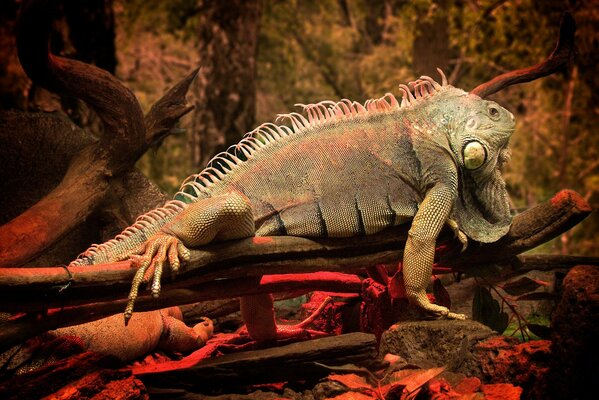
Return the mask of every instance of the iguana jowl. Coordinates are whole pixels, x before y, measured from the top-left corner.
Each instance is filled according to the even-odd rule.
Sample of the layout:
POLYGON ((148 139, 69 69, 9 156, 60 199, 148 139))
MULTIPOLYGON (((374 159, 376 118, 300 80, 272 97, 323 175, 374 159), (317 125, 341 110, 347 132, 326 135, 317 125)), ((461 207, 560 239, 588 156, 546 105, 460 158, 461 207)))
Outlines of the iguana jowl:
MULTIPOLYGON (((175 273, 189 256, 187 248, 201 246, 214 241, 266 235, 288 235, 310 237, 346 237, 371 234, 412 220, 404 253, 403 276, 408 298, 423 309, 452 318, 464 318, 430 302, 424 292, 431 278, 436 238, 446 222, 466 240, 463 234, 476 241, 489 242, 497 240, 508 231, 511 219, 504 182, 499 170, 509 157, 508 143, 515 126, 513 114, 497 104, 448 85, 445 77, 440 70, 442 84, 424 76, 410 85, 399 85, 403 95, 400 103, 392 94, 361 104, 347 100, 302 105, 305 114, 293 113, 278 116, 289 121, 291 127, 266 123, 247 134, 241 142, 215 157, 205 170, 188 178, 171 202, 140 217, 135 224, 107 243, 93 246, 71 264, 98 264, 132 257, 139 265, 125 313, 125 320, 130 319, 139 284, 152 280, 152 294, 158 297, 163 266, 167 262, 175 273)), ((273 313, 269 297, 254 296, 242 299, 242 312, 251 335, 264 340, 276 336, 277 328, 272 317, 262 318, 257 310, 273 313)))

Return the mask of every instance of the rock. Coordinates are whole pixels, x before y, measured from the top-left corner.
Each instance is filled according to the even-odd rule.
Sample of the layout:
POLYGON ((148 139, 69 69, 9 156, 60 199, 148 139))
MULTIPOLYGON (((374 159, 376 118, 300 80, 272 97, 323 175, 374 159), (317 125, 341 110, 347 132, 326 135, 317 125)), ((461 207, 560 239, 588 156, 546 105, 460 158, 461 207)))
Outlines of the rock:
POLYGON ((540 394, 544 389, 540 384, 548 370, 549 364, 551 358, 550 351, 551 342, 546 340, 536 340, 517 344, 505 337, 496 337, 481 342, 476 346, 475 351, 480 361, 483 381, 493 383, 510 383, 523 388, 525 398, 546 398, 540 394))
POLYGON ((334 381, 327 381, 329 380, 316 384, 312 390, 312 394, 316 400, 322 400, 337 396, 347 392, 348 388, 342 384, 338 382, 334 381))
POLYGON ((143 384, 132 375, 130 370, 124 369, 115 369, 120 367, 120 362, 113 357, 105 356, 90 352, 86 352, 49 364, 37 369, 18 375, 7 381, 0 383, 0 399, 34 399, 47 397, 68 400, 73 400, 82 398, 91 399, 147 399, 148 395, 143 384))
POLYGON ((599 267, 581 265, 571 269, 564 280, 561 300, 553 314, 552 323, 552 356, 549 372, 547 376, 547 389, 546 393, 552 395, 545 398, 565 398, 578 399, 597 398, 590 394, 594 385, 599 377, 599 365, 597 361, 599 350, 599 267))
POLYGON ((513 385, 508 383, 500 383, 498 384, 489 384, 481 386, 481 390, 484 395, 484 400, 520 400, 523 391, 522 388, 513 385))
POLYGON ((469 376, 480 376, 480 364, 477 359, 478 355, 474 351, 474 346, 483 340, 498 335, 493 330, 477 322, 469 320, 464 321, 452 320, 436 320, 434 321, 425 321, 403 322, 393 326, 383 334, 381 339, 380 354, 389 353, 399 355, 404 358, 410 363, 425 368, 429 368, 441 366, 447 366, 448 371, 464 373, 469 376))

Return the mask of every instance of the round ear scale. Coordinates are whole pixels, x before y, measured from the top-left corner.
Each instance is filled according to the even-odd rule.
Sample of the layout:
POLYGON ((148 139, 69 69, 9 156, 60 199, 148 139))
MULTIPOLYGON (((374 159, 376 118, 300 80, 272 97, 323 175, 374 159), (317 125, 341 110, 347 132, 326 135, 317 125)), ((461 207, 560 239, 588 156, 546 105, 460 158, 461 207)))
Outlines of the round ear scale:
POLYGON ((485 148, 480 142, 474 141, 470 141, 463 147, 462 154, 465 168, 469 170, 473 170, 477 169, 482 166, 485 162, 487 157, 487 153, 485 148))

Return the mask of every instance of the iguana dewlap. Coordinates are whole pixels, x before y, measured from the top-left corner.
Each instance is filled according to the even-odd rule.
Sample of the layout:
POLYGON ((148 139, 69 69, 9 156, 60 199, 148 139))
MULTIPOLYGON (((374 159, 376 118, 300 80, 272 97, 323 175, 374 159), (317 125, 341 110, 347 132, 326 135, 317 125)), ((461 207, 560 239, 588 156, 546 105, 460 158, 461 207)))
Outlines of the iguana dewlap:
MULTIPOLYGON (((197 247, 214 241, 266 235, 288 235, 310 237, 345 237, 373 234, 386 228, 412 221, 404 253, 403 276, 407 294, 411 302, 431 312, 455 318, 464 318, 428 301, 425 291, 431 277, 436 238, 447 221, 456 230, 481 243, 495 241, 508 231, 511 219, 505 187, 499 169, 509 157, 508 143, 515 126, 513 115, 497 104, 448 85, 442 72, 442 84, 425 76, 408 86, 400 85, 403 96, 400 104, 392 94, 361 104, 347 100, 302 105, 305 114, 293 113, 278 116, 289 121, 290 127, 268 123, 247 134, 241 142, 215 157, 202 172, 187 179, 174 199, 161 208, 142 215, 134 225, 109 242, 91 247, 73 264, 96 264, 133 257, 140 267, 134 281, 125 317, 130 317, 140 282, 152 280, 152 293, 158 296, 163 265, 168 262, 175 273, 189 255, 188 247, 197 247)), ((271 316, 248 324, 248 331, 260 337, 270 337, 277 328, 271 316)), ((259 297, 244 299, 247 319, 252 319, 254 309, 271 310, 273 305, 259 297)))

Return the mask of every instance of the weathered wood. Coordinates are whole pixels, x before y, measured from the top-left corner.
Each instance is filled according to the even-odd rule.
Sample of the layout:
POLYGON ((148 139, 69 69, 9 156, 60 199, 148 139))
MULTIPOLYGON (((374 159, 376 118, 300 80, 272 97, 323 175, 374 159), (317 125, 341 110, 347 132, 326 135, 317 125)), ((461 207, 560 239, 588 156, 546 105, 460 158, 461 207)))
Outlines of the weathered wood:
POLYGON ((592 210, 589 204, 577 193, 571 190, 562 190, 551 199, 527 210, 515 217, 509 233, 496 242, 487 244, 474 243, 463 253, 452 257, 450 252, 440 258, 440 262, 448 266, 452 266, 458 269, 467 270, 468 266, 490 263, 505 262, 517 255, 540 245, 560 235, 580 222, 590 214, 592 210))
POLYGON ((522 271, 534 270, 547 271, 563 268, 564 269, 572 268, 577 265, 592 265, 599 266, 599 257, 572 256, 564 255, 522 255, 518 256, 514 266, 514 273, 522 273, 522 271))
MULTIPOLYGON (((257 277, 268 274, 297 273, 328 271, 354 273, 378 264, 398 262, 401 258, 408 226, 401 226, 372 236, 338 239, 312 239, 286 236, 276 237, 257 237, 236 241, 211 244, 200 250, 194 250, 189 263, 174 281, 168 281, 168 270, 164 280, 163 293, 223 278, 232 279, 252 276, 257 277)), ((66 306, 119 299, 124 299, 135 271, 129 261, 111 264, 75 267, 21 268, 0 268, 0 311, 18 304, 24 308, 39 309, 40 303, 49 307, 66 306), (58 291, 69 283, 68 288, 58 291)), ((470 243, 468 250, 460 254, 456 239, 452 243, 457 251, 446 252, 440 259, 441 264, 465 270, 470 266, 510 260, 516 255, 550 240, 584 219, 590 212, 590 207, 577 193, 566 190, 559 193, 550 200, 530 209, 515 217, 511 228, 507 235, 497 242, 488 244, 470 243)))
POLYGON ((351 333, 342 335, 295 343, 284 346, 225 355, 211 360, 196 359, 193 354, 180 361, 170 362, 157 365, 134 367, 133 374, 143 381, 147 386, 162 387, 192 388, 200 385, 218 385, 226 383, 238 385, 316 379, 327 375, 332 371, 315 363, 331 366, 338 366, 351 363, 359 366, 370 367, 377 365, 377 343, 374 335, 363 333, 351 333))
MULTIPOLYGON (((170 290, 164 293, 159 300, 155 299, 148 295, 140 296, 136 303, 136 311, 153 310, 181 304, 188 304, 200 301, 227 298, 260 293, 271 293, 293 291, 305 291, 320 290, 355 293, 360 291, 361 285, 361 279, 354 275, 325 272, 315 274, 291 274, 221 280, 214 282, 208 282, 185 288, 170 290)), ((69 306, 46 309, 47 304, 40 303, 30 304, 28 309, 24 309, 18 302, 10 303, 15 307, 7 306, 13 311, 27 311, 31 312, 0 324, 0 352, 28 338, 52 329, 80 324, 123 312, 127 302, 126 297, 116 300, 108 300, 76 306, 69 306)))
POLYGON ((61 183, 37 203, 8 223, 0 227, 0 266, 5 267, 22 265, 43 252, 88 217, 105 198, 111 187, 110 180, 132 168, 137 160, 153 143, 162 139, 179 117, 192 110, 185 103, 185 94, 195 75, 196 70, 158 101, 145 119, 140 106, 134 94, 109 73, 92 65, 52 55, 48 52, 51 20, 55 8, 50 2, 30 1, 23 6, 19 23, 17 42, 20 62, 32 81, 39 85, 54 91, 67 92, 84 101, 94 109, 102 121, 104 132, 100 140, 88 145, 72 158, 67 171, 61 183))
MULTIPOLYGON (((350 291, 356 283, 333 277, 324 280, 322 274, 313 279, 290 277, 260 277, 266 274, 313 272, 328 270, 333 271, 356 272, 377 264, 396 262, 401 258, 407 227, 401 227, 376 235, 358 238, 316 240, 292 237, 261 237, 216 244, 192 252, 192 260, 175 282, 165 282, 161 298, 157 300, 145 294, 136 301, 136 311, 149 310, 206 300, 235 297, 249 294, 306 289, 311 290, 350 291)), ((11 344, 37 333, 63 326, 78 324, 121 312, 124 308, 131 279, 134 273, 128 261, 114 264, 69 268, 72 280, 68 288, 69 276, 65 267, 38 268, 0 268, 0 311, 44 312, 49 308, 54 308, 42 316, 27 316, 5 323, 0 331, 0 347, 11 344)), ((576 192, 562 191, 549 201, 532 208, 516 217, 508 234, 496 244, 471 244, 469 250, 450 260, 447 254, 443 257, 454 266, 466 270, 468 266, 503 262, 510 266, 515 255, 538 245, 558 235, 583 219, 591 212, 588 205, 576 192)))
POLYGON ((181 117, 193 110, 196 106, 187 104, 186 99, 186 95, 191 84, 198 74, 199 68, 196 68, 172 88, 154 104, 145 116, 146 136, 146 143, 150 145, 159 143, 167 136, 171 133, 171 129, 174 127, 181 117))

